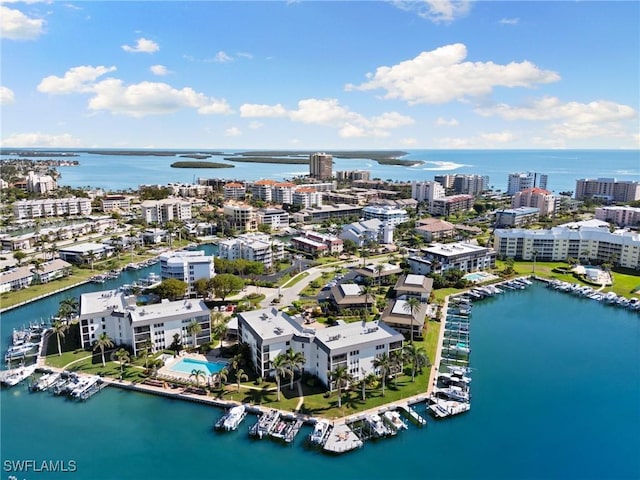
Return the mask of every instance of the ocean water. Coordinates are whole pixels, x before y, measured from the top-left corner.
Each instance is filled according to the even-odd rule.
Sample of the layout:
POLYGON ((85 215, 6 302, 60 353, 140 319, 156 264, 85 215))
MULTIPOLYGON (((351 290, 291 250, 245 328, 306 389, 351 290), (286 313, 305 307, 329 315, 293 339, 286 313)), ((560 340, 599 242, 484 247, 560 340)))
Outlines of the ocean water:
MULTIPOLYGON (((214 407, 108 388, 82 404, 41 393, 30 394, 23 385, 0 391, 0 452, 4 479, 13 474, 18 478, 131 479, 222 478, 229 479, 287 478, 324 479, 330 476, 353 479, 640 479, 640 315, 549 289, 536 283, 524 291, 509 292, 474 304, 471 322, 472 410, 466 414, 441 421, 430 420, 426 428, 411 427, 394 438, 367 442, 362 449, 334 457, 304 447, 304 437, 311 429, 305 426, 292 445, 248 438, 247 431, 256 419, 250 415, 235 433, 212 432, 212 425, 222 412, 214 407), (7 461, 26 460, 75 462, 75 473, 7 472, 7 461)), ((5 348, 11 329, 38 315, 38 303, 2 315, 2 341, 5 348)), ((418 412, 426 416, 425 405, 417 405, 418 412)))
MULTIPOLYGON (((548 189, 554 192, 574 191, 576 178, 614 177, 620 180, 640 181, 640 151, 636 150, 405 150, 408 154, 402 159, 413 160, 423 160, 424 164, 413 167, 390 165, 381 165, 369 159, 348 159, 334 158, 334 170, 347 170, 362 169, 371 171, 371 177, 394 181, 433 180, 434 175, 459 173, 489 175, 490 185, 503 191, 507 189, 508 173, 532 171, 549 175, 548 189)), ((214 156, 207 160, 234 165, 234 168, 216 169, 178 169, 169 167, 174 161, 189 159, 174 157, 103 155, 80 153, 75 159, 81 163, 76 167, 61 167, 59 184, 75 187, 92 186, 115 190, 137 189, 140 184, 165 184, 171 182, 195 182, 199 177, 250 180, 257 180, 265 178, 280 180, 306 174, 310 171, 306 165, 260 164, 224 161, 222 156, 214 156)), ((227 151, 227 156, 236 151, 227 151)))

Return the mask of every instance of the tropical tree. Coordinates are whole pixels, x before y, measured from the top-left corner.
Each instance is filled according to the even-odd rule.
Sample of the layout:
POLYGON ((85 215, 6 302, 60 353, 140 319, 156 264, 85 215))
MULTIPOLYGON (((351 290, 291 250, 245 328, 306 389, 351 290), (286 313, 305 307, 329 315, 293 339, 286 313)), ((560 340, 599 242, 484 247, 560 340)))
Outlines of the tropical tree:
POLYGON ((329 372, 329 377, 331 382, 336 384, 338 391, 338 408, 341 408, 342 392, 342 388, 348 386, 349 382, 351 382, 353 378, 351 374, 348 372, 347 367, 343 365, 338 365, 333 371, 329 372))
POLYGON ((296 352, 290 347, 285 354, 291 372, 290 387, 291 391, 293 388, 294 372, 306 363, 306 358, 302 352, 296 352))
POLYGON ((67 297, 61 301, 60 300, 57 316, 64 319, 70 319, 78 313, 79 305, 79 300, 75 297, 67 297))
POLYGON ((425 348, 423 346, 412 343, 408 344, 404 345, 403 349, 405 357, 411 362, 412 368, 412 382, 415 381, 415 375, 416 371, 422 367, 430 364, 425 348))
POLYGON ((223 340, 226 336, 228 330, 228 326, 226 322, 224 321, 218 321, 220 322, 213 323, 212 326, 212 333, 215 338, 220 340, 220 343, 222 347, 222 342, 223 340))
POLYGON ((54 334, 55 334, 57 338, 57 342, 58 350, 60 356, 62 355, 61 348, 61 340, 60 342, 61 337, 64 338, 65 334, 69 327, 68 324, 57 319, 52 325, 52 330, 54 334))
POLYGON ((405 302, 403 308, 408 314, 409 312, 411 316, 410 335, 410 341, 413 342, 414 330, 414 324, 416 316, 420 309, 421 303, 419 299, 415 297, 409 297, 405 302))
POLYGON ((205 373, 203 370, 199 369, 192 369, 191 374, 190 373, 189 378, 194 377, 196 387, 199 387, 201 378, 204 380, 206 378, 205 373))
POLYGON ((13 256, 16 261, 17 261, 18 265, 19 266, 20 266, 22 262, 27 256, 28 255, 24 252, 20 250, 17 250, 13 252, 13 256))
POLYGON ((123 378, 124 368, 126 364, 130 363, 131 360, 129 352, 123 348, 121 348, 115 352, 115 356, 120 365, 120 380, 124 379, 123 378))
POLYGON ((96 253, 92 250, 84 254, 85 260, 90 264, 91 270, 94 270, 94 263, 96 259, 96 253))
POLYGON ((384 270, 385 269, 383 264, 377 264, 376 266, 375 264, 374 271, 376 272, 378 281, 378 289, 380 289, 381 285, 381 275, 384 270))
POLYGON ((372 385, 376 378, 375 374, 371 373, 367 374, 365 369, 361 369, 362 371, 363 377, 360 383, 362 400, 366 402, 366 388, 371 385, 372 385))
POLYGON ((234 355, 229 363, 230 366, 232 371, 238 371, 240 365, 244 363, 244 357, 242 353, 237 353, 239 354, 234 355))
POLYGON ((381 378, 382 386, 382 396, 384 396, 385 387, 386 383, 386 379, 390 371, 391 367, 391 360, 386 352, 374 359, 373 364, 374 367, 377 371, 381 378))
POLYGON ((224 384, 228 379, 229 371, 227 367, 223 367, 216 375, 216 373, 212 374, 212 377, 216 376, 214 377, 216 378, 212 380, 215 385, 215 383, 216 379, 221 389, 224 384))
POLYGON ((38 258, 34 258, 31 262, 33 266, 36 275, 35 276, 38 284, 39 283, 41 282, 39 272, 44 269, 43 268, 43 262, 42 260, 38 258))
POLYGON ((224 274, 219 274, 212 278, 209 282, 210 289, 214 292, 215 296, 221 298, 223 302, 230 294, 239 292, 244 288, 245 284, 243 279, 236 275, 222 273, 224 274))
POLYGON ((160 298, 167 298, 170 300, 176 300, 183 297, 186 294, 188 286, 186 282, 179 280, 175 278, 167 278, 160 283, 155 289, 156 293, 162 297, 160 298))
POLYGON ((290 370, 288 361, 285 355, 279 353, 271 362, 271 367, 274 371, 276 379, 277 387, 277 400, 280 401, 280 387, 281 377, 284 377, 286 375, 292 375, 292 371, 290 370))
POLYGON ((366 285, 361 288, 361 294, 364 296, 365 300, 365 318, 368 318, 369 310, 369 301, 374 299, 374 296, 373 291, 371 287, 367 285, 366 285))
POLYGON ((149 368, 148 367, 148 363, 149 355, 151 352, 152 347, 152 343, 150 339, 146 339, 142 346, 141 354, 140 355, 144 357, 145 363, 145 369, 149 368))
POLYGON ((170 346, 169 345, 169 349, 174 351, 174 356, 178 354, 182 349, 182 345, 180 335, 179 333, 175 333, 173 336, 173 340, 170 346))
POLYGON ((99 349, 101 352, 102 366, 105 367, 106 363, 105 359, 104 352, 106 348, 111 348, 115 345, 112 340, 107 333, 101 333, 95 343, 93 349, 94 351, 99 349))
POLYGON ((248 376, 244 371, 243 369, 238 369, 235 373, 236 380, 238 389, 239 392, 240 390, 240 384, 244 379, 244 381, 248 380, 248 376))
POLYGON ((202 279, 197 279, 193 284, 193 286, 196 292, 199 296, 205 298, 205 300, 208 296, 209 290, 209 280, 205 278, 200 278, 202 279))
POLYGON ((198 347, 197 342, 197 334, 201 332, 202 331, 202 327, 196 320, 192 320, 187 326, 186 328, 188 335, 192 335, 193 341, 193 345, 194 349, 198 347))

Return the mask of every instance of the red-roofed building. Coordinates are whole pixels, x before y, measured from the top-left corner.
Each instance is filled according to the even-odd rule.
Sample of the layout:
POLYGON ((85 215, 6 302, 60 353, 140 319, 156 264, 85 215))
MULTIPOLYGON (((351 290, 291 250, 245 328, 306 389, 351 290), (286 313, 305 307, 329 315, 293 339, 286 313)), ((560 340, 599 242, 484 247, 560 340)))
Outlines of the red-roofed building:
POLYGON ((539 216, 546 216, 553 213, 555 206, 555 196, 548 190, 536 187, 532 187, 515 193, 512 200, 512 208, 527 207, 539 208, 539 216))
POLYGON ((231 182, 224 185, 223 189, 224 195, 224 200, 244 200, 246 193, 246 188, 243 184, 236 182, 231 182))

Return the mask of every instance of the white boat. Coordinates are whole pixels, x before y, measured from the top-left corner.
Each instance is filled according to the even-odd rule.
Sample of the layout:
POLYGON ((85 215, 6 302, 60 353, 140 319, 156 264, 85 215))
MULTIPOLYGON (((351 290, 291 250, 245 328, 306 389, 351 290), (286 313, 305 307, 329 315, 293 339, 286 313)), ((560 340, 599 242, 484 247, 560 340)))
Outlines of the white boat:
POLYGON ((388 410, 383 415, 389 426, 396 432, 400 431, 400 430, 408 428, 407 424, 403 421, 398 412, 393 410, 388 410))
POLYGON ((27 378, 35 372, 36 365, 33 365, 28 367, 21 367, 11 371, 7 371, 8 375, 2 377, 2 382, 9 386, 14 386, 21 382, 27 378))
POLYGON ((236 430, 240 424, 247 414, 246 410, 244 405, 240 405, 231 408, 228 413, 223 423, 222 428, 228 431, 236 430))
POLYGON ((438 392, 443 394, 450 399, 455 400, 461 402, 469 402, 470 398, 468 390, 458 386, 452 386, 442 389, 438 389, 438 392))
POLYGON ((381 418, 378 414, 371 414, 366 417, 369 424, 370 425, 375 436, 380 437, 386 436, 389 433, 381 418))
POLYGON ((470 384, 472 378, 462 375, 463 376, 453 375, 455 374, 441 372, 437 378, 447 385, 462 386, 466 386, 470 384))
POLYGON ((40 377, 33 387, 33 390, 37 391, 41 391, 46 390, 52 386, 60 377, 60 373, 56 372, 46 373, 40 377))
POLYGON ((462 342, 457 342, 457 343, 453 345, 449 345, 448 348, 449 350, 460 353, 469 354, 471 350, 467 343, 462 342))
POLYGON ((25 356, 25 355, 35 353, 34 350, 39 344, 28 342, 30 343, 25 343, 20 345, 14 346, 9 347, 5 355, 5 361, 7 361, 25 356))
POLYGON ((331 428, 331 423, 321 420, 315 423, 314 429, 309 438, 310 442, 315 445, 323 445, 326 437, 328 433, 331 428))

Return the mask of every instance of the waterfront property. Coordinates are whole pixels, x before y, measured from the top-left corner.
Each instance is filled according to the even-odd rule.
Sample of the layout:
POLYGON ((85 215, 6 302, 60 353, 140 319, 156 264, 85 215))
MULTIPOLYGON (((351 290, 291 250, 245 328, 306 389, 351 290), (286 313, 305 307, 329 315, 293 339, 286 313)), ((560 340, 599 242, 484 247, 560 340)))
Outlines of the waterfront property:
POLYGON ((223 369, 228 366, 227 362, 218 361, 214 362, 206 361, 190 358, 181 358, 171 365, 168 366, 168 369, 173 372, 177 372, 183 374, 191 375, 194 370, 201 370, 208 376, 210 376, 218 373, 223 369))
POLYGON ((214 265, 214 256, 205 255, 204 251, 199 250, 195 251, 172 251, 161 254, 160 259, 161 276, 163 279, 174 278, 185 282, 188 286, 188 294, 195 293, 194 284, 196 280, 202 279, 209 280, 215 276, 214 265))
POLYGON ((182 345, 198 346, 209 342, 211 333, 210 312, 204 301, 195 299, 174 301, 163 300, 163 303, 141 306, 136 306, 136 296, 125 294, 116 290, 83 293, 80 297, 80 311, 79 316, 82 348, 91 349, 101 333, 106 333, 116 345, 127 345, 131 347, 135 356, 149 341, 155 351, 167 348, 172 344, 174 335, 177 333, 182 345), (189 326, 193 321, 200 326, 199 331, 191 332, 189 326))
POLYGON ((303 354, 306 360, 303 366, 303 370, 318 377, 322 383, 332 390, 335 386, 329 379, 330 372, 343 365, 356 381, 375 371, 374 360, 384 353, 389 354, 403 348, 403 335, 385 324, 377 322, 354 322, 316 330, 303 325, 302 318, 292 317, 274 308, 239 313, 238 318, 240 341, 248 345, 257 374, 262 377, 267 377, 273 374, 271 361, 291 348, 294 352, 303 354))

